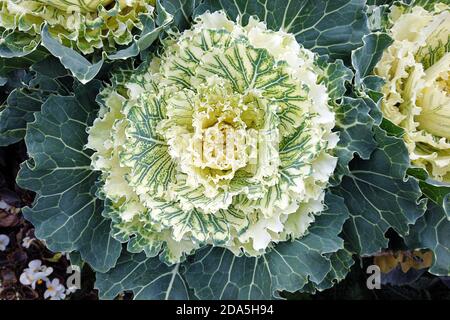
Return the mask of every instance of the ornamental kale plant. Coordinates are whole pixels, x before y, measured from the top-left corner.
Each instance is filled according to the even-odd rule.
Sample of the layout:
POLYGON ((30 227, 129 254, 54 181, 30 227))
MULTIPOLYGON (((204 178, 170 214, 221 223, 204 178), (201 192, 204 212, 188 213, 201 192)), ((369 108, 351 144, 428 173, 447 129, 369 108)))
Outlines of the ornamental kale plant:
MULTIPOLYGON (((14 49, 18 43, 16 38, 31 36, 35 38, 26 38, 30 44, 21 49, 23 53, 35 49, 40 40, 42 26, 47 25, 47 32, 54 36, 59 38, 61 42, 69 46, 73 45, 85 54, 91 54, 94 50, 117 45, 128 45, 132 40, 132 28, 143 30, 143 24, 138 20, 139 15, 151 18, 153 7, 151 2, 145 1, 127 1, 99 0, 89 1, 71 0, 67 1, 51 0, 36 1, 20 0, 6 0, 1 2, 1 27, 6 31, 4 42, 7 48, 10 43, 14 49)), ((20 39, 23 44, 25 39, 20 39)))
POLYGON ((100 190, 108 203, 108 210, 119 241, 134 236, 129 247, 133 252, 145 251, 149 256, 156 256, 163 248, 163 261, 174 263, 184 260, 184 255, 208 244, 224 247, 239 255, 257 256, 265 253, 271 244, 301 237, 314 219, 314 214, 324 211, 324 190, 338 160, 330 154, 338 141, 337 134, 331 131, 335 124, 335 116, 328 104, 326 83, 328 79, 318 65, 312 52, 302 48, 291 34, 267 30, 265 24, 252 19, 243 27, 227 19, 223 12, 199 14, 193 27, 164 41, 161 57, 154 57, 148 66, 100 92, 101 115, 89 130, 87 148, 95 150, 91 158, 93 169, 101 171, 104 183, 100 190))
POLYGON ((345 278, 354 263, 389 248, 388 232, 394 232, 406 250, 432 250, 431 274, 450 276, 450 209, 449 78, 450 5, 443 0, 402 2, 350 0, 321 1, 254 0, 71 1, 35 1, 5 0, 1 2, 0 78, 4 95, 0 118, 0 145, 9 145, 24 139, 29 157, 22 165, 16 181, 21 188, 36 192, 34 203, 23 210, 24 217, 34 225, 36 235, 53 251, 68 252, 74 263, 89 265, 96 273, 95 286, 101 299, 112 299, 124 291, 132 291, 134 299, 280 299, 293 292, 315 293, 332 287, 345 278))
POLYGON ((40 45, 53 55, 60 58, 62 64, 67 68, 82 82, 89 82, 99 71, 105 59, 124 59, 138 55, 140 51, 148 48, 171 18, 161 7, 158 18, 154 13, 155 7, 155 0, 90 0, 86 1, 78 0, 0 0, 0 30, 2 34, 2 40, 0 46, 0 57, 10 58, 28 56, 37 59, 46 53, 40 52, 40 45), (88 57, 96 63, 91 63, 84 55, 95 55, 88 57))
POLYGON ((450 98, 449 94, 450 58, 449 48, 450 26, 450 5, 441 3, 424 7, 418 6, 410 7, 394 6, 390 15, 391 26, 389 32, 394 42, 385 52, 375 68, 375 73, 387 80, 382 90, 384 97, 382 104, 382 110, 385 117, 405 130, 404 138, 413 164, 426 169, 432 177, 440 181, 450 182, 450 98), (414 20, 414 28, 409 27, 414 20))

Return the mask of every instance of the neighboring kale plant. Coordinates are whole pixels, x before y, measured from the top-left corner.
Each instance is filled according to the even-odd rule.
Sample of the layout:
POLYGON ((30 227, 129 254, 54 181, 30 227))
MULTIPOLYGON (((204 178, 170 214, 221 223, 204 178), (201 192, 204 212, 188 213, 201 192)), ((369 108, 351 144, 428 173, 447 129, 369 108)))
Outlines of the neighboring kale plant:
POLYGON ((41 44, 54 55, 60 58, 62 63, 78 78, 83 82, 91 80, 100 69, 102 60, 106 55, 112 59, 123 59, 131 56, 135 56, 142 50, 146 49, 157 37, 162 28, 171 21, 171 17, 159 6, 158 18, 155 13, 155 0, 91 0, 87 1, 75 0, 64 1, 60 0, 0 0, 0 31, 2 35, 2 40, 0 44, 0 57, 12 59, 25 56, 34 52, 41 44), (96 63, 92 65, 84 56, 97 53, 96 63))
POLYGON ((434 179, 450 183, 450 10, 450 6, 438 1, 435 5, 429 4, 427 8, 416 6, 411 7, 398 5, 392 7, 389 18, 391 24, 388 33, 394 41, 385 52, 375 68, 375 73, 386 80, 382 90, 384 97, 381 107, 384 117, 404 129, 404 139, 408 148, 412 164, 425 169, 434 179))
MULTIPOLYGON (((30 44, 38 43, 40 39, 41 27, 47 23, 49 33, 66 45, 75 47, 85 54, 93 53, 95 48, 109 50, 117 45, 128 45, 133 41, 133 28, 143 30, 143 25, 139 19, 139 15, 146 15, 150 17, 154 9, 151 1, 133 1, 97 0, 86 1, 74 0, 70 1, 54 0, 40 0, 36 1, 22 0, 4 0, 0 1, 1 9, 1 26, 8 33, 20 32, 35 36, 36 40, 30 44)), ((10 40, 8 34, 5 41, 10 40)))
POLYGON ((382 78, 383 83, 380 89, 382 97, 381 110, 385 120, 384 125, 391 134, 403 138, 407 147, 411 164, 408 173, 419 179, 421 190, 428 201, 428 211, 411 227, 405 239, 406 245, 411 249, 424 248, 433 249, 434 259, 430 272, 439 275, 449 276, 450 272, 449 236, 450 232, 450 20, 450 5, 448 1, 413 1, 407 3, 397 2, 386 11, 386 15, 381 19, 380 30, 386 33, 373 33, 366 38, 368 56, 380 58, 374 66, 374 74, 382 78))

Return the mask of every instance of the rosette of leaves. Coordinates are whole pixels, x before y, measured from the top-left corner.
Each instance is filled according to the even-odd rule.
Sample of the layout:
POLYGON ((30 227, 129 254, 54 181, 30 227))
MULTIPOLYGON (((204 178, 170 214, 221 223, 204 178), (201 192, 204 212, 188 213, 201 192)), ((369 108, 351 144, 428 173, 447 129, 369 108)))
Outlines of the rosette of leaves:
POLYGON ((114 59, 124 59, 136 55, 150 46, 162 30, 170 23, 172 18, 159 4, 155 6, 155 0, 91 0, 87 1, 73 0, 66 1, 52 0, 1 0, 0 5, 0 30, 1 34, 0 51, 0 57, 8 59, 17 59, 34 53, 41 45, 52 54, 60 59, 63 65, 67 68, 82 82, 89 82, 99 71, 105 58, 114 59))
POLYGON ((316 64, 313 53, 301 48, 292 35, 267 30, 265 25, 252 19, 244 28, 232 22, 221 12, 200 14, 191 29, 164 42, 162 56, 153 58, 149 67, 102 91, 100 117, 89 130, 87 147, 95 151, 92 157, 92 168, 102 172, 104 183, 101 192, 109 204, 109 214, 114 222, 117 240, 130 240, 128 249, 133 252, 145 251, 149 256, 155 256, 163 249, 162 260, 170 264, 184 260, 184 256, 208 244, 225 247, 238 255, 258 256, 265 253, 272 244, 301 237, 314 220, 314 215, 324 210, 324 190, 338 160, 331 155, 339 136, 331 131, 335 125, 335 116, 327 102, 326 85, 317 83, 324 72, 316 64))
POLYGON ((410 1, 406 2, 395 2, 392 6, 388 6, 378 25, 379 32, 371 34, 365 38, 365 52, 373 61, 367 73, 367 79, 372 79, 371 72, 382 80, 372 89, 381 93, 381 109, 384 119, 383 123, 389 134, 403 139, 408 150, 409 159, 411 163, 408 173, 418 179, 424 197, 428 199, 428 211, 411 227, 408 236, 404 238, 409 249, 425 248, 431 249, 434 255, 433 264, 429 271, 435 274, 448 276, 450 272, 449 236, 450 232, 450 146, 449 142, 450 114, 450 97, 448 81, 450 73, 450 7, 448 1, 410 1))
POLYGON ((388 32, 394 41, 386 50, 375 68, 375 73, 386 80, 382 90, 384 97, 382 104, 382 110, 384 117, 405 130, 403 137, 408 147, 411 161, 414 165, 425 169, 436 180, 450 183, 450 67, 450 5, 435 1, 434 6, 429 2, 427 9, 418 5, 409 7, 393 6, 389 15, 391 26, 388 32))
POLYGON ((380 127, 381 119, 376 88, 380 79, 369 74, 377 60, 370 52, 370 42, 362 42, 363 36, 369 33, 364 1, 354 0, 324 1, 264 1, 179 1, 164 2, 180 31, 170 33, 137 69, 129 67, 116 72, 108 86, 93 80, 88 86, 75 83, 69 95, 50 95, 27 125, 25 139, 30 157, 22 166, 18 179, 20 185, 37 193, 33 207, 24 209, 24 214, 35 226, 37 235, 54 251, 75 251, 97 271, 97 285, 101 298, 111 299, 124 290, 132 290, 135 299, 174 298, 226 299, 265 299, 282 296, 282 291, 314 292, 328 288, 344 278, 353 262, 352 254, 367 255, 387 247, 386 232, 390 227, 404 237, 425 209, 417 179, 405 177, 410 162, 403 141, 380 127), (353 90, 353 73, 344 63, 351 63, 356 72, 353 90))

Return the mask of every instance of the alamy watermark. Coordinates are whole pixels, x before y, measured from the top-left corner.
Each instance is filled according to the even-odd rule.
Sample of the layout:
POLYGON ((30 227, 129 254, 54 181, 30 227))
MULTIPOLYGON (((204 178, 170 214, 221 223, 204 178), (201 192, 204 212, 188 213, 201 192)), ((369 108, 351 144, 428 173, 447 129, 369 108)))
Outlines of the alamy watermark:
POLYGON ((70 274, 67 279, 66 282, 66 286, 69 291, 70 289, 70 292, 74 292, 81 289, 81 268, 77 265, 70 265, 67 269, 65 273, 70 274))
POLYGON ((369 275, 366 281, 366 285, 369 290, 377 289, 381 289, 381 271, 379 266, 377 265, 371 265, 367 267, 366 272, 369 275))

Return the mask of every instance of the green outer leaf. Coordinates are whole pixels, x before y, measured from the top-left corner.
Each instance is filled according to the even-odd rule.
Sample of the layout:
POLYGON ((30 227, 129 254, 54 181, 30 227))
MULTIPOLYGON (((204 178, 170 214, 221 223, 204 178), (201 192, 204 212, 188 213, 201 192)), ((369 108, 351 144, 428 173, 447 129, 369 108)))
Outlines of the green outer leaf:
POLYGON ((0 114, 0 146, 5 146, 16 142, 22 139, 25 135, 27 122, 28 123, 34 120, 34 112, 40 111, 42 105, 49 95, 53 94, 68 95, 68 91, 66 87, 66 82, 64 78, 68 75, 64 68, 58 68, 59 64, 54 57, 50 57, 33 65, 32 70, 37 72, 33 79, 19 88, 14 89, 8 97, 4 108, 0 114))
POLYGON ((93 64, 90 62, 79 53, 72 49, 64 46, 57 40, 53 38, 50 34, 48 30, 48 26, 44 25, 42 29, 41 34, 42 39, 41 42, 44 47, 54 56, 58 58, 61 62, 80 82, 84 84, 92 80, 97 74, 100 70, 103 64, 103 59, 93 64))
POLYGON ((68 251, 79 250, 83 260, 87 261, 94 269, 101 271, 107 271, 114 265, 121 252, 121 244, 110 236, 111 226, 110 220, 103 218, 101 214, 103 202, 95 197, 97 173, 90 169, 90 151, 82 151, 87 139, 86 128, 92 124, 97 112, 96 106, 93 102, 101 84, 96 81, 87 88, 82 86, 75 88, 76 96, 66 97, 52 96, 44 103, 40 112, 35 113, 35 122, 29 123, 25 139, 28 151, 31 159, 22 164, 17 181, 21 187, 35 191, 37 195, 32 208, 23 208, 23 214, 35 227, 36 236, 44 240, 51 251, 68 251))
MULTIPOLYGON (((24 85, 31 76, 30 73, 23 69, 14 69, 7 74, 3 76, 0 73, 0 101, 5 101, 10 92, 12 92, 14 89, 23 87, 24 85)), ((0 104, 0 111, 6 106, 0 104)))
POLYGON ((428 211, 411 227, 410 234, 405 238, 407 246, 414 249, 421 248, 427 248, 432 250, 434 255, 434 260, 433 264, 429 270, 430 273, 440 276, 450 276, 450 221, 447 216, 442 207, 430 201, 428 207, 428 211))
POLYGON ((369 32, 364 0, 335 0, 331 1, 321 0, 281 0, 277 1, 269 0, 206 0, 195 9, 195 16, 208 10, 212 12, 223 9, 233 20, 239 15, 243 15, 243 23, 247 22, 249 17, 253 15, 259 16, 260 20, 265 21, 270 29, 277 30, 282 29, 295 35, 298 42, 304 45, 305 47, 321 54, 326 54, 335 59, 339 58, 347 60, 352 50, 360 46, 362 37, 369 32))
POLYGON ((173 15, 174 19, 175 26, 177 27, 180 32, 190 27, 193 13, 198 4, 199 4, 200 0, 161 0, 162 5, 169 13, 173 15))
POLYGON ((14 90, 8 97, 5 108, 0 114, 0 146, 6 146, 14 143, 20 140, 25 136, 26 128, 26 124, 34 120, 34 112, 39 111, 43 102, 43 98, 40 92, 26 92, 29 90, 22 88, 14 90))
POLYGON ((71 75, 58 60, 58 59, 50 55, 40 60, 31 65, 30 69, 37 74, 36 77, 39 75, 43 75, 56 80, 57 79, 65 77, 71 75))
POLYGON ((350 165, 351 172, 343 178, 341 185, 334 188, 335 192, 343 197, 350 212, 350 219, 344 224, 344 234, 350 248, 355 252, 361 255, 370 255, 387 247, 388 241, 384 236, 385 232, 391 227, 404 237, 409 233, 409 224, 414 224, 418 218, 424 214, 426 201, 420 200, 421 194, 418 182, 415 178, 405 178, 406 171, 409 166, 409 159, 407 150, 402 139, 388 136, 382 129, 375 127, 375 138, 380 148, 375 150, 369 160, 354 159, 350 165))
POLYGON ((450 191, 443 199, 443 208, 446 214, 448 220, 450 220, 450 191))
POLYGON ((123 60, 128 59, 128 58, 137 56, 139 53, 139 48, 137 44, 138 43, 132 43, 130 46, 124 49, 119 50, 116 52, 111 54, 107 54, 107 57, 111 60, 123 60))
POLYGON ((383 119, 380 106, 383 95, 380 91, 384 81, 380 77, 371 75, 374 67, 381 57, 384 50, 390 45, 392 41, 390 37, 383 33, 375 33, 363 37, 363 45, 357 49, 353 51, 351 57, 352 65, 355 70, 355 80, 354 87, 358 90, 355 90, 355 94, 361 97, 366 105, 370 108, 370 115, 376 125, 380 125, 383 119))
POLYGON ((15 70, 21 69, 25 69, 29 68, 32 64, 42 60, 46 58, 49 54, 44 48, 40 47, 31 53, 23 57, 11 58, 0 58, 0 76, 7 76, 11 72, 15 70))
POLYGON ((436 204, 442 207, 448 219, 450 220, 450 185, 448 184, 431 179, 428 174, 423 168, 419 168, 413 167, 408 170, 408 174, 415 177, 419 179, 419 184, 421 189, 424 194, 436 204))
POLYGON ((367 5, 370 5, 379 6, 387 4, 391 4, 394 0, 368 0, 367 3, 367 5))
POLYGON ((357 87, 363 85, 366 77, 371 75, 375 66, 381 58, 383 53, 385 49, 391 45, 393 41, 391 37, 385 33, 373 33, 363 37, 363 46, 357 49, 352 52, 352 64, 355 70, 355 83, 357 87))
POLYGON ((326 254, 335 252, 343 248, 343 241, 338 235, 341 231, 342 226, 348 215, 347 210, 341 198, 330 193, 326 197, 327 211, 316 217, 316 221, 310 226, 308 235, 294 241, 281 243, 276 246, 268 253, 257 258, 243 257, 237 257, 228 250, 215 247, 206 247, 197 251, 191 263, 186 265, 186 278, 190 287, 194 289, 196 296, 202 299, 271 299, 274 295, 278 296, 277 290, 296 291, 301 289, 311 282, 307 287, 312 287, 323 282, 327 276, 332 276, 332 263, 326 254))
POLYGON ((337 283, 344 279, 347 275, 355 261, 354 261, 350 252, 345 249, 340 249, 340 250, 328 256, 331 262, 331 268, 329 272, 323 281, 317 284, 310 282, 301 290, 306 292, 313 293, 331 288, 337 283))
POLYGON ((377 146, 376 142, 373 137, 372 127, 375 121, 370 115, 372 101, 370 99, 354 98, 345 96, 340 104, 335 106, 336 120, 336 129, 339 133, 339 142, 335 149, 335 153, 338 158, 337 166, 334 175, 331 180, 331 185, 338 185, 344 175, 349 173, 348 163, 353 159, 355 153, 364 159, 368 159, 377 146))
POLYGON ((5 36, 6 31, 0 29, 2 33, 0 44, 0 57, 5 58, 16 58, 23 57, 29 54, 34 51, 38 47, 39 43, 39 37, 23 32, 11 32, 5 36))
POLYGON ((76 266, 82 269, 84 265, 84 262, 79 252, 77 251, 73 251, 69 253, 67 253, 67 256, 71 266, 76 266))
POLYGON ((99 295, 101 299, 113 299, 120 293, 127 290, 132 290, 134 294, 134 299, 140 300, 161 299, 188 299, 190 295, 189 290, 184 279, 180 273, 180 265, 178 264, 169 267, 158 259, 157 257, 149 258, 144 254, 134 254, 124 251, 118 261, 115 267, 107 273, 97 273, 97 278, 95 286, 99 291, 99 295))
POLYGON ((396 125, 389 120, 385 118, 384 117, 380 125, 380 128, 384 130, 388 135, 397 137, 398 138, 404 137, 403 136, 405 132, 404 129, 396 125))
POLYGON ((388 15, 389 9, 391 5, 394 0, 369 0, 367 3, 368 8, 367 10, 368 20, 370 30, 374 31, 374 32, 378 31, 387 30, 386 29, 390 23, 388 15), (378 4, 373 3, 378 1, 378 4))
POLYGON ((353 74, 351 70, 345 66, 341 60, 338 60, 333 63, 329 63, 325 57, 321 57, 319 64, 324 71, 324 74, 320 80, 327 86, 330 102, 336 115, 336 129, 339 133, 340 138, 337 146, 335 149, 335 154, 338 158, 337 167, 331 181, 331 185, 338 185, 343 175, 348 173, 348 164, 356 152, 362 159, 368 159, 377 146, 373 136, 372 128, 375 122, 374 118, 370 115, 373 110, 377 108, 375 104, 371 99, 345 96, 347 90, 346 86, 350 83, 353 78, 353 74))

